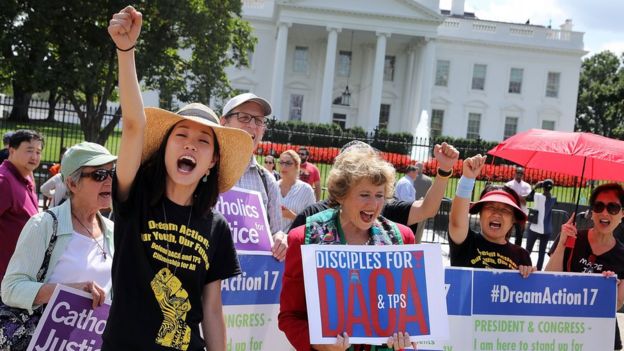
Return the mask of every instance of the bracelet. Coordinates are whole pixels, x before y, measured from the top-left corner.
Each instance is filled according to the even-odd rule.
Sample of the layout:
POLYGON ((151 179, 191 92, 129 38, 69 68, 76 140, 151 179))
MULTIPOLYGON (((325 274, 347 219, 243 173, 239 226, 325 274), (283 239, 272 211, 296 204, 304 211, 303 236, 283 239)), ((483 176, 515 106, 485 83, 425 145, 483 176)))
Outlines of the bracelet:
POLYGON ((438 176, 442 178, 448 178, 452 176, 453 172, 453 168, 452 168, 448 171, 442 170, 442 169, 438 167, 437 170, 437 176, 438 176))
POLYGON ((116 50, 123 52, 127 52, 135 48, 136 47, 136 43, 134 46, 133 44, 130 48, 124 49, 122 49, 116 46, 116 50))
POLYGON ((462 176, 458 182, 457 186, 456 195, 455 193, 456 196, 464 198, 469 199, 472 197, 472 191, 474 187, 476 180, 475 178, 468 178, 464 176, 462 176))

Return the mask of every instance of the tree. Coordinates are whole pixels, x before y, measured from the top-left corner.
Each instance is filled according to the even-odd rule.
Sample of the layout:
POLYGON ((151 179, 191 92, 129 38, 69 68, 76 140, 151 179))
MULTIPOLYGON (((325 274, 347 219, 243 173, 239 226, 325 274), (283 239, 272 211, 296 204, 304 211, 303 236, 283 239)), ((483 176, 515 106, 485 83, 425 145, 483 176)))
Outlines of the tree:
MULTIPOLYGON (((251 26, 240 18, 241 0, 169 1, 145 0, 134 6, 143 13, 144 21, 140 41, 137 45, 137 73, 147 89, 158 89, 161 93, 160 100, 170 107, 174 98, 184 102, 197 101, 208 103, 213 96, 225 97, 231 90, 224 71, 226 66, 248 65, 247 52, 252 50, 256 41, 251 35, 251 26)), ((47 32, 55 34, 46 36, 47 66, 33 65, 37 72, 52 72, 54 80, 48 84, 48 88, 58 87, 61 95, 71 103, 79 119, 86 140, 104 143, 121 118, 121 111, 117 110, 113 118, 109 120, 104 120, 108 101, 116 96, 116 50, 107 33, 108 22, 111 16, 125 6, 126 1, 76 0, 26 0, 23 8, 32 8, 33 13, 45 11, 46 23, 41 25, 47 32)))
POLYGON ((622 138, 624 133, 624 53, 620 59, 613 53, 609 51, 603 51, 584 60, 582 64, 580 76, 576 120, 576 131, 586 131, 609 137, 622 138))

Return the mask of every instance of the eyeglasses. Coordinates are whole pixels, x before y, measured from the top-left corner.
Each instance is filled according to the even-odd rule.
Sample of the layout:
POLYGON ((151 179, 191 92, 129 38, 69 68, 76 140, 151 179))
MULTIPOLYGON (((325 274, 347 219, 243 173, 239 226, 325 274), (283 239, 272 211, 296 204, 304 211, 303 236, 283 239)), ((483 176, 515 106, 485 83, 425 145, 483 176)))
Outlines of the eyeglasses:
POLYGON ((279 165, 282 166, 291 166, 295 163, 292 161, 279 161, 279 165))
POLYGON ((112 170, 102 169, 97 169, 97 170, 90 172, 86 173, 82 173, 80 174, 81 178, 88 177, 97 182, 102 182, 106 180, 109 176, 112 178, 114 174, 115 171, 111 169, 112 170))
POLYGON ((612 215, 616 215, 622 210, 622 206, 620 204, 613 202, 606 204, 602 202, 595 202, 592 206, 592 211, 595 213, 602 213, 606 207, 608 213, 612 215))
POLYGON ((266 126, 268 122, 265 116, 255 116, 242 112, 234 112, 232 113, 231 113, 226 116, 227 118, 232 117, 236 117, 238 121, 245 124, 250 123, 253 118, 255 125, 260 127, 264 127, 266 126))
POLYGON ((488 210, 488 211, 500 213, 504 215, 512 215, 514 214, 512 209, 511 209, 505 205, 499 206, 492 204, 487 204, 483 205, 483 210, 488 210))

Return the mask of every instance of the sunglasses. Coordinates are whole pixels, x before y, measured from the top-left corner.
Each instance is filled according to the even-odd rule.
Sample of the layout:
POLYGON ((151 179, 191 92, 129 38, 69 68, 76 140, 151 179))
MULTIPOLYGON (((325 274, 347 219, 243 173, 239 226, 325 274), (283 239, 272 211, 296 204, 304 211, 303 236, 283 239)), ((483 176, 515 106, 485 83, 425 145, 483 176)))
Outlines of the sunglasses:
POLYGON ((274 162, 272 161, 265 161, 265 164, 274 164, 274 162))
POLYGON ((606 204, 602 202, 595 202, 592 206, 592 211, 595 213, 602 213, 606 207, 608 213, 612 215, 616 215, 622 210, 622 206, 620 204, 613 202, 606 204))
POLYGON ((245 124, 250 123, 252 119, 253 119, 256 126, 263 127, 267 126, 268 121, 267 120, 264 116, 255 116, 242 112, 234 112, 227 115, 226 118, 231 117, 236 117, 238 121, 245 124))
POLYGON ((292 161, 279 161, 279 165, 282 166, 291 166, 295 163, 292 161))
POLYGON ((86 173, 82 173, 80 174, 81 178, 88 177, 97 182, 102 182, 106 180, 109 176, 112 178, 114 174, 115 171, 111 169, 112 170, 102 169, 97 169, 97 170, 90 172, 86 173))

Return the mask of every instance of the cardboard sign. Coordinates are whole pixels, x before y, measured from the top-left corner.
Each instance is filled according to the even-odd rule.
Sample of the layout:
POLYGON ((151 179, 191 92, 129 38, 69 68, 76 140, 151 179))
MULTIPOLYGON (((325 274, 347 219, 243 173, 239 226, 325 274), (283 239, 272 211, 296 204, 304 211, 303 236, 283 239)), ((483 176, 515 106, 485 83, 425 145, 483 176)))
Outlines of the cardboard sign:
POLYGON ((229 224, 237 253, 254 253, 258 254, 271 255, 271 249, 273 241, 267 217, 267 212, 262 201, 262 198, 259 192, 234 187, 228 191, 220 194, 215 210, 223 215, 229 224))
POLYGON ((110 305, 110 301, 95 309, 92 308, 92 295, 79 290, 57 284, 52 296, 45 310, 28 347, 28 351, 78 350, 99 351, 102 345, 102 335, 106 326, 110 305))
POLYGON ((333 344, 338 333, 347 332, 352 343, 383 344, 394 333, 400 331, 409 333, 412 341, 447 338, 448 332, 441 252, 439 245, 424 244, 418 245, 368 246, 328 245, 305 245, 301 246, 311 344, 333 344))

